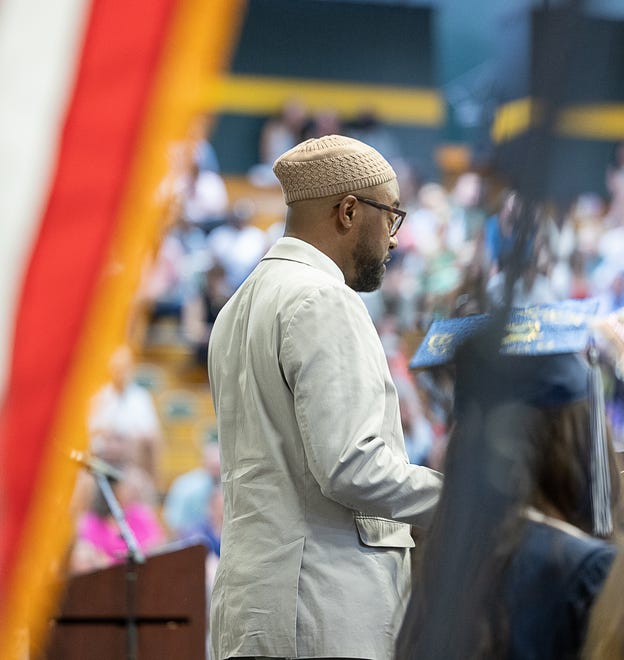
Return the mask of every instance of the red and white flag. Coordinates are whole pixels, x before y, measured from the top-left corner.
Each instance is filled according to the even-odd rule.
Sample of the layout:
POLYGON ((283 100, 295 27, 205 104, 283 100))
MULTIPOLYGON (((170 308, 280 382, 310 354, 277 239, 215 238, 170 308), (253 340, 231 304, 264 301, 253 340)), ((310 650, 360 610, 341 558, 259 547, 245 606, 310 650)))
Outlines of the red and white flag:
POLYGON ((67 510, 77 467, 68 459, 70 450, 86 446, 85 416, 89 397, 102 380, 108 354, 124 337, 126 319, 145 254, 156 241, 161 211, 154 194, 167 169, 167 149, 172 140, 184 138, 192 118, 206 103, 206 92, 226 64, 244 12, 243 0, 0 0, 0 262, 3 266, 0 293, 0 658, 17 658, 26 635, 35 646, 42 643, 46 621, 55 608, 61 566, 72 532, 67 510))

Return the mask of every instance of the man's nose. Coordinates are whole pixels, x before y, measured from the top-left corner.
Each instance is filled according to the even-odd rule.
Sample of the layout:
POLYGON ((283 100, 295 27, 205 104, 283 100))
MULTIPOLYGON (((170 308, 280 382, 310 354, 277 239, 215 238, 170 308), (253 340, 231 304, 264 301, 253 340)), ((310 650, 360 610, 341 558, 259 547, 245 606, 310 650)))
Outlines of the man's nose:
POLYGON ((390 237, 389 248, 390 250, 395 249, 398 245, 398 239, 396 235, 390 237))

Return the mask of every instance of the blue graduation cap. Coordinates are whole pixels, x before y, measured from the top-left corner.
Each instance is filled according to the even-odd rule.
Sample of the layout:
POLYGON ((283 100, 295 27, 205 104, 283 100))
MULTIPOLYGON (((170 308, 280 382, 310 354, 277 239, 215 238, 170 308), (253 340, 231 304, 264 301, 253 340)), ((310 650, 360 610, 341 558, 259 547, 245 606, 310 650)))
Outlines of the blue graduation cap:
MULTIPOLYGON (((569 300, 556 305, 538 305, 522 308, 516 308, 511 311, 499 347, 500 355, 521 355, 530 356, 578 353, 586 349, 590 340, 590 331, 589 322, 596 312, 598 305, 597 300, 569 300)), ((410 362, 410 367, 416 369, 430 368, 453 362, 457 350, 468 339, 486 331, 494 319, 489 313, 471 316, 435 321, 430 327, 410 362)))
POLYGON ((542 409, 553 408, 585 399, 589 402, 592 439, 591 447, 592 501, 595 533, 608 536, 612 530, 609 475, 603 388, 590 326, 599 304, 594 300, 584 301, 568 301, 555 305, 540 305, 513 309, 505 321, 494 315, 478 315, 437 321, 433 323, 410 362, 410 368, 421 369, 454 364, 456 369, 455 384, 455 411, 459 417, 470 403, 477 401, 484 407, 499 405, 504 402, 517 401, 542 409), (581 356, 587 354, 588 361, 581 356))

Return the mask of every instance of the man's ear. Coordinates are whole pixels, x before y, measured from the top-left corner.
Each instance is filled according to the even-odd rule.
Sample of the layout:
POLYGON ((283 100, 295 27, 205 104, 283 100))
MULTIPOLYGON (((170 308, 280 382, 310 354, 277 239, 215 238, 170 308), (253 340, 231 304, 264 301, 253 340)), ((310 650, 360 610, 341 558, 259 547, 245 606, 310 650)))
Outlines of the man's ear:
POLYGON ((338 223, 340 233, 346 233, 352 228, 357 200, 353 195, 348 195, 343 198, 338 206, 338 223))

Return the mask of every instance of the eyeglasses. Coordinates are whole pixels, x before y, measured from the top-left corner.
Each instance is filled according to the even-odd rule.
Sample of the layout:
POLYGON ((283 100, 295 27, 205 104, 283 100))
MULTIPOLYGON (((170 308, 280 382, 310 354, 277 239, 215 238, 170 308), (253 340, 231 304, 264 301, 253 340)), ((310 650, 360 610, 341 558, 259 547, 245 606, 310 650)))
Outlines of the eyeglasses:
POLYGON ((384 204, 374 200, 356 195, 353 195, 357 200, 361 202, 379 209, 387 211, 394 216, 390 228, 390 236, 393 237, 397 234, 407 214, 407 212, 401 209, 384 204))

